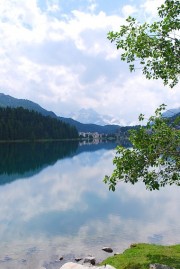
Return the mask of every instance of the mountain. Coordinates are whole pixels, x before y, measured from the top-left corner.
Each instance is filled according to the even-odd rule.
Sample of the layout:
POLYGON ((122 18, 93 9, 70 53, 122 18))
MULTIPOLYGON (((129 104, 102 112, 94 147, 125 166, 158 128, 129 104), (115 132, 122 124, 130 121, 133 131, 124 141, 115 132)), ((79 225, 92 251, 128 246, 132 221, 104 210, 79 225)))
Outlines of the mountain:
POLYGON ((172 117, 177 114, 180 113, 180 107, 178 108, 170 109, 165 112, 161 115, 164 115, 162 116, 167 118, 172 117))
POLYGON ((103 126, 106 125, 121 125, 121 122, 117 119, 111 116, 107 115, 102 115, 98 113, 95 110, 91 109, 87 109, 83 108, 79 110, 80 111, 70 113, 69 116, 71 118, 82 123, 90 124, 94 123, 94 124, 103 126))
POLYGON ((33 110, 40 113, 45 116, 50 116, 54 118, 58 118, 57 117, 52 111, 48 111, 43 108, 39 105, 29 100, 23 99, 18 99, 11 96, 0 93, 0 107, 8 107, 6 106, 13 108, 22 107, 29 110, 33 110))
POLYGON ((60 117, 55 114, 54 112, 46 110, 36 103, 33 102, 29 100, 23 99, 18 99, 11 96, 0 93, 0 107, 8 107, 8 106, 13 108, 22 107, 29 110, 33 110, 40 113, 45 116, 49 116, 60 120, 71 125, 75 126, 79 132, 96 132, 100 133, 109 134, 118 132, 118 131, 120 127, 119 125, 108 125, 102 126, 95 124, 85 124, 75 120, 71 118, 60 117))
POLYGON ((98 132, 100 134, 108 134, 117 133, 119 131, 120 127, 119 125, 107 125, 103 126, 94 124, 84 124, 74 120, 70 118, 59 117, 59 119, 76 127, 79 132, 89 132, 93 133, 94 132, 98 132))
POLYGON ((168 118, 170 124, 172 124, 176 129, 180 130, 180 112, 176 114, 171 117, 168 118))

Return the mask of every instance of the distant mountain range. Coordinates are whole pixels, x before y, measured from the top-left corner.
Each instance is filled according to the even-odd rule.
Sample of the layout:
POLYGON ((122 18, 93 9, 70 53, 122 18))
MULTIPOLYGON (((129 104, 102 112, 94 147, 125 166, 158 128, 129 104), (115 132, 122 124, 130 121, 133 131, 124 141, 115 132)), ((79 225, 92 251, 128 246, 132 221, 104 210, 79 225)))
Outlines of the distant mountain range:
MULTIPOLYGON (((43 108, 38 104, 29 100, 23 99, 14 98, 14 97, 0 93, 0 107, 7 107, 7 106, 15 108, 19 107, 23 107, 23 108, 36 111, 40 113, 45 116, 49 116, 54 118, 58 118, 60 120, 76 127, 79 132, 97 132, 101 134, 103 133, 106 134, 117 133, 119 130, 121 126, 118 124, 112 124, 118 121, 116 120, 118 119, 113 119, 112 117, 105 115, 102 116, 95 111, 91 109, 81 109, 78 113, 72 114, 72 117, 67 118, 58 116, 53 112, 47 110, 43 108), (81 119, 82 122, 80 122, 74 119, 81 119), (84 123, 86 122, 90 122, 92 121, 94 123, 84 123)), ((171 109, 163 113, 164 118, 165 117, 171 117, 180 113, 180 108, 175 108, 177 109, 171 109)), ((127 132, 127 128, 132 129, 132 125, 131 127, 126 126, 126 127, 121 128, 121 132, 124 128, 127 132)))
POLYGON ((73 119, 82 123, 89 124, 94 123, 94 124, 103 126, 108 125, 122 125, 122 122, 118 119, 112 116, 108 115, 104 115, 100 114, 93 109, 90 108, 90 109, 83 108, 78 111, 74 112, 71 112, 68 116, 73 119))
POLYGON ((163 117, 166 117, 167 118, 175 116, 175 115, 180 113, 180 106, 179 108, 171 109, 168 110, 163 113, 163 117))
POLYGON ((20 107, 22 107, 29 110, 33 110, 38 112, 45 116, 49 116, 54 118, 58 118, 60 120, 76 127, 79 132, 95 132, 107 134, 114 133, 118 132, 118 131, 120 127, 119 125, 108 125, 102 126, 95 124, 88 124, 82 123, 71 118, 67 118, 58 116, 53 112, 45 109, 40 106, 40 105, 29 100, 23 99, 14 98, 14 97, 0 93, 0 107, 7 107, 7 106, 15 108, 20 107))

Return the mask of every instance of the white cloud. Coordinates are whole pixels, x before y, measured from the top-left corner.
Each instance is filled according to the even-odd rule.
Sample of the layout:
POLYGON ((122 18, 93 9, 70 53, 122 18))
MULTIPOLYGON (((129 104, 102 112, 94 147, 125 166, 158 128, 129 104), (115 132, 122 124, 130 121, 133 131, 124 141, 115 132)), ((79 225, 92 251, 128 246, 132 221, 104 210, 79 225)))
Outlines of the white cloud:
POLYGON ((147 20, 154 18, 152 17, 157 17, 158 12, 157 9, 159 7, 164 3, 164 0, 146 0, 144 4, 141 5, 141 9, 142 7, 144 12, 145 18, 147 20))
POLYGON ((47 11, 50 12, 55 12, 60 11, 59 1, 57 0, 47 0, 47 11))
POLYGON ((96 9, 98 5, 97 6, 97 1, 95 0, 88 0, 89 4, 88 9, 89 11, 94 12, 96 9))
POLYGON ((124 17, 127 18, 129 16, 131 16, 138 11, 136 7, 131 5, 126 5, 122 7, 122 12, 124 17))
POLYGON ((106 11, 100 8, 97 1, 92 0, 87 2, 87 7, 90 7, 91 11, 84 10, 72 9, 70 13, 64 13, 62 3, 58 1, 48 1, 47 10, 41 10, 36 0, 18 1, 4 0, 0 2, 0 22, 1 26, 0 37, 0 70, 1 74, 0 81, 0 88, 5 94, 9 94, 16 97, 30 99, 38 103, 48 109, 53 110, 59 115, 74 108, 79 109, 82 107, 92 108, 96 109, 99 113, 112 114, 119 117, 124 122, 134 122, 140 112, 151 113, 158 104, 164 102, 172 107, 180 106, 179 100, 180 100, 178 89, 173 90, 169 90, 160 83, 156 81, 152 82, 145 79, 141 74, 137 72, 133 75, 129 73, 128 66, 120 62, 120 52, 116 49, 115 45, 110 43, 107 39, 107 32, 111 30, 118 30, 120 24, 124 23, 125 16, 136 12, 136 15, 145 13, 148 18, 154 16, 157 7, 162 2, 150 0, 145 1, 143 5, 139 6, 137 11, 138 2, 133 1, 132 5, 127 4, 122 7, 123 17, 112 13, 108 15, 106 11), (53 12, 58 12, 59 16, 52 16, 53 12))
MULTIPOLYGON (((116 15, 108 16, 103 12, 98 13, 97 15, 76 10, 72 10, 72 15, 67 18, 67 21, 63 21, 55 20, 51 23, 51 29, 50 38, 57 40, 68 39, 73 41, 78 49, 86 53, 94 54, 98 54, 104 52, 109 54, 110 49, 110 45, 106 40, 107 32, 112 29, 118 28, 119 26, 124 20, 116 15), (90 32, 89 37, 83 38, 83 34, 90 32), (93 41, 93 43, 89 48, 89 39, 93 41), (100 36, 100 37, 96 34, 97 32, 100 36)), ((113 52, 112 48, 110 52, 113 52)))

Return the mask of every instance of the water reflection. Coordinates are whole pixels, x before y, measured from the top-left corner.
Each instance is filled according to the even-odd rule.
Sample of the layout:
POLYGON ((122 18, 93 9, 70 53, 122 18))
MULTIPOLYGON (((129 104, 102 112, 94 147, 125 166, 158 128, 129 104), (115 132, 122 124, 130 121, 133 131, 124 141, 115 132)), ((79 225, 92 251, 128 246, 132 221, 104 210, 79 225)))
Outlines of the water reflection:
POLYGON ((95 151, 103 148, 108 149, 114 149, 116 145, 115 143, 109 143, 89 144, 83 143, 78 148, 78 141, 62 141, 57 142, 52 142, 30 143, 8 143, 0 144, 0 185, 8 183, 20 178, 24 178, 31 177, 39 172, 48 166, 55 164, 58 160, 75 155, 81 153, 85 151, 95 151))
POLYGON ((81 148, 78 148, 79 154, 72 154, 71 158, 67 158, 59 160, 52 166, 48 166, 37 174, 31 177, 31 180, 18 180, 0 187, 0 268, 6 269, 11 268, 19 269, 24 268, 40 268, 42 265, 48 269, 56 269, 60 267, 62 263, 58 260, 62 254, 65 258, 63 262, 67 261, 75 256, 83 256, 89 254, 95 255, 99 260, 105 258, 107 254, 100 249, 105 245, 111 246, 115 251, 119 252, 126 248, 133 242, 148 242, 164 244, 169 244, 180 243, 180 233, 179 212, 180 192, 178 187, 171 187, 158 191, 150 192, 145 190, 143 185, 132 186, 125 184, 120 184, 115 193, 110 193, 107 188, 102 182, 104 175, 109 174, 112 170, 112 159, 115 151, 103 149, 91 152, 81 152, 81 148))
POLYGON ((77 150, 78 146, 78 141, 71 141, 67 143, 65 142, 34 143, 8 143, 0 144, 0 173, 1 177, 0 178, 0 184, 4 184, 10 182, 14 180, 20 176, 25 177, 29 176, 30 177, 37 173, 47 166, 52 165, 59 159, 61 159, 71 155, 77 150))

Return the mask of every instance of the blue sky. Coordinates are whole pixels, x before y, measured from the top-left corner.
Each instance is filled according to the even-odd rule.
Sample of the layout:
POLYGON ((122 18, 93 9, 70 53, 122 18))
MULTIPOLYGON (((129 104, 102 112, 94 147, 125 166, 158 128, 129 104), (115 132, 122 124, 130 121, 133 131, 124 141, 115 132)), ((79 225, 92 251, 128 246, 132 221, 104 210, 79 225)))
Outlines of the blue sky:
POLYGON ((140 72, 130 73, 126 64, 120 61, 120 52, 116 50, 115 45, 110 43, 107 39, 107 32, 111 30, 118 30, 120 25, 124 23, 126 17, 131 15, 142 21, 146 20, 151 21, 156 17, 156 9, 164 0, 131 0, 125 1, 90 0, 0 0, 0 92, 19 98, 29 99, 52 111, 61 116, 67 116, 72 112, 84 108, 91 108, 102 114, 107 114, 119 119, 120 124, 130 124, 135 123, 140 113, 144 113, 149 117, 157 106, 164 103, 170 108, 180 107, 180 91, 177 85, 173 90, 163 86, 162 81, 147 81, 140 72))

